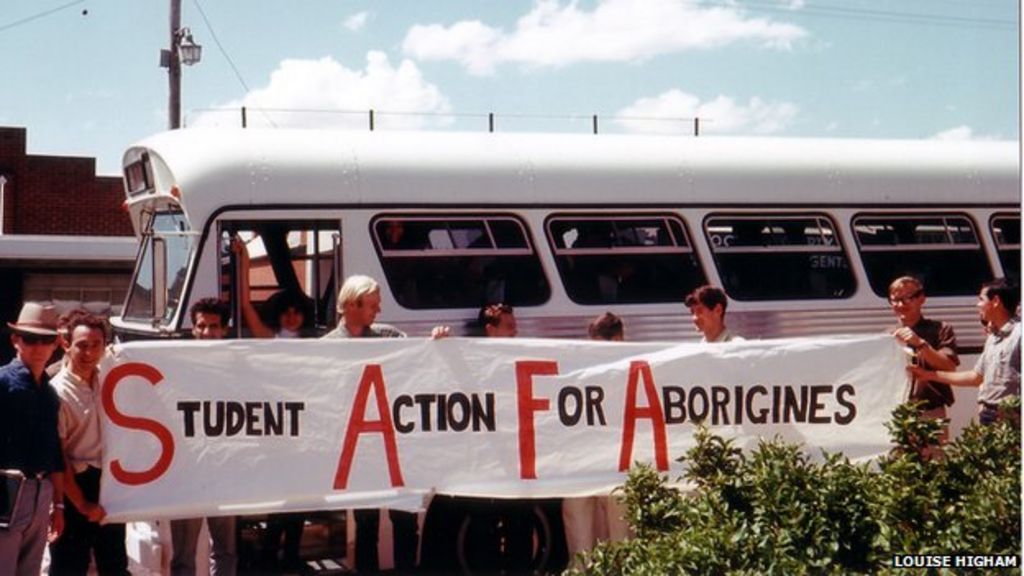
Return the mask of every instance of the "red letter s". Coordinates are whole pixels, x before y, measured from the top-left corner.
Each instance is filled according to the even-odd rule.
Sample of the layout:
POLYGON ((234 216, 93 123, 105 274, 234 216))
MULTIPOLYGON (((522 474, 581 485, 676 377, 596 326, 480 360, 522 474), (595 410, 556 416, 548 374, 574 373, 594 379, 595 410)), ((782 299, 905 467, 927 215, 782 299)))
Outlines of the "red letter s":
POLYGON ((165 473, 171 464, 175 448, 172 434, 165 426, 152 419, 128 416, 122 413, 115 404, 114 395, 117 386, 125 377, 136 376, 146 379, 153 386, 163 380, 162 374, 155 368, 150 365, 136 362, 123 364, 115 368, 106 376, 102 388, 102 405, 112 423, 123 428, 145 431, 155 435, 161 446, 160 456, 150 469, 138 472, 125 470, 118 459, 110 462, 111 472, 115 479, 126 485, 140 485, 154 481, 165 473))

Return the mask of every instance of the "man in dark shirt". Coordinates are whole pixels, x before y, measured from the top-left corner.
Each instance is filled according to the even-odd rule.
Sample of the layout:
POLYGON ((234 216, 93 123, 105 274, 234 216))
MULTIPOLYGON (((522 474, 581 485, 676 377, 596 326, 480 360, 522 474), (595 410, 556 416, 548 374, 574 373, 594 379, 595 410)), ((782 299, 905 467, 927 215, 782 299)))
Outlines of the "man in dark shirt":
POLYGON ((63 477, 64 463, 58 432, 59 399, 44 370, 57 346, 57 314, 53 308, 30 302, 24 305, 15 323, 9 323, 12 343, 17 353, 16 358, 0 369, 0 470, 12 470, 24 476, 20 496, 12 512, 11 525, 6 529, 0 529, 0 574, 39 575, 43 554, 48 538, 55 541, 63 529, 63 477))
MULTIPOLYGON (((956 347, 956 340, 953 328, 950 324, 925 318, 921 312, 926 299, 924 286, 918 279, 908 276, 895 279, 889 286, 889 302, 900 325, 892 332, 895 338, 913 350, 915 364, 929 370, 954 370, 959 363, 956 347)), ((950 386, 933 380, 914 378, 910 401, 924 402, 920 409, 923 417, 934 419, 947 419, 946 407, 953 405, 954 397, 950 386)), ((948 435, 948 428, 944 426, 941 441, 946 442, 948 435)))

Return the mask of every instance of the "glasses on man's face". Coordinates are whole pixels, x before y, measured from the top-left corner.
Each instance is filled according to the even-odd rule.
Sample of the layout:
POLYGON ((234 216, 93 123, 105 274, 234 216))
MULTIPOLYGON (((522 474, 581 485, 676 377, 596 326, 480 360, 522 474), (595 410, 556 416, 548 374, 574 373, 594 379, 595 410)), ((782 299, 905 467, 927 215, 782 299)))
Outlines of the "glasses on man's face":
POLYGON ((27 345, 53 345, 56 341, 56 336, 48 335, 26 334, 27 333, 18 334, 22 342, 27 345))
POLYGON ((889 301, 892 306, 901 305, 905 305, 922 295, 922 291, 920 290, 906 296, 898 297, 890 296, 889 301))

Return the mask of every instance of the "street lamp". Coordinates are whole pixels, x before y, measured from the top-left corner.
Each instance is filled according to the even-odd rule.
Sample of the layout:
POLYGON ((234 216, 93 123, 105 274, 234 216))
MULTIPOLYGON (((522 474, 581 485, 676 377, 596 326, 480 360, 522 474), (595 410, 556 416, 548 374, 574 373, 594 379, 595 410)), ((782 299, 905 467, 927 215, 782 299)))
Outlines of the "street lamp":
POLYGON ((194 42, 189 28, 181 28, 180 23, 180 8, 181 0, 171 0, 170 21, 170 49, 161 50, 160 65, 168 69, 169 85, 168 119, 169 129, 176 129, 180 127, 180 89, 181 63, 191 66, 200 61, 202 47, 194 42))
POLYGON ((202 50, 202 46, 194 42, 189 28, 182 28, 179 32, 180 39, 178 44, 181 62, 186 65, 190 66, 196 64, 201 60, 202 50))

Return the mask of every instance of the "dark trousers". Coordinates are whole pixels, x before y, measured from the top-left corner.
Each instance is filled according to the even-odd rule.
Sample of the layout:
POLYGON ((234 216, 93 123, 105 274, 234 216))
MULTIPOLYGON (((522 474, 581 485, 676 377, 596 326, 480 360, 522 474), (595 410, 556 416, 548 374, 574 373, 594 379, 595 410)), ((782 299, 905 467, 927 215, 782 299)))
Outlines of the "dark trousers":
POLYGON ((263 560, 269 566, 275 565, 278 561, 278 554, 279 550, 283 551, 283 556, 280 560, 287 567, 293 566, 300 563, 300 548, 306 513, 281 513, 268 515, 267 526, 263 544, 263 560), (282 535, 284 538, 283 547, 281 541, 282 535))
MULTIPOLYGON (((379 572, 378 544, 379 538, 379 511, 375 509, 356 509, 354 513, 356 524, 356 568, 359 573, 379 572)), ((396 571, 409 571, 415 568, 418 544, 418 517, 415 513, 393 510, 389 510, 389 517, 393 526, 394 556, 396 571)))
MULTIPOLYGON (((50 546, 51 563, 50 573, 56 575, 87 575, 90 562, 90 554, 94 555, 98 572, 102 575, 128 575, 128 561, 125 546, 125 524, 101 524, 90 521, 65 497, 65 529, 60 538, 50 546)), ((84 471, 75 475, 75 479, 87 501, 96 503, 99 499, 100 469, 89 467, 84 471)))

